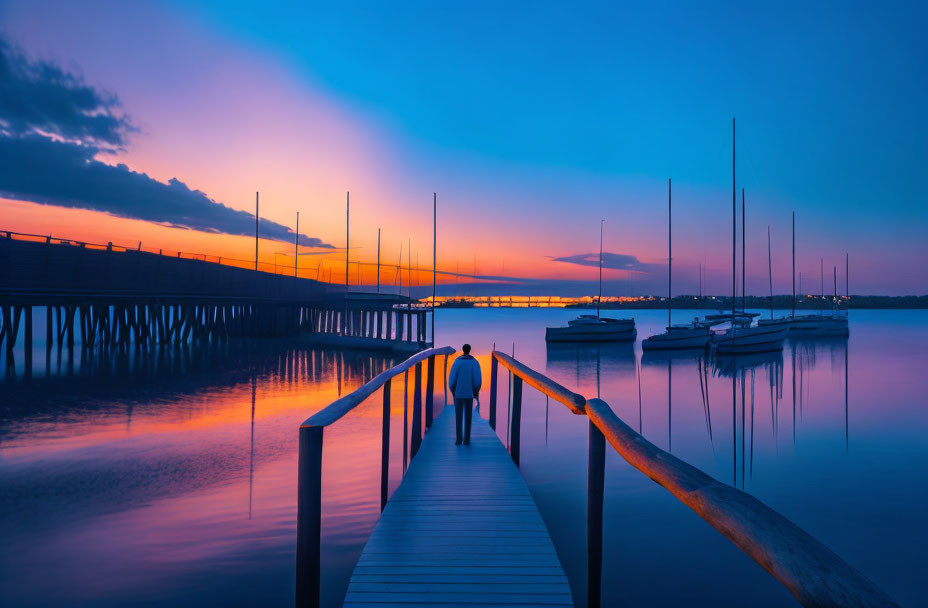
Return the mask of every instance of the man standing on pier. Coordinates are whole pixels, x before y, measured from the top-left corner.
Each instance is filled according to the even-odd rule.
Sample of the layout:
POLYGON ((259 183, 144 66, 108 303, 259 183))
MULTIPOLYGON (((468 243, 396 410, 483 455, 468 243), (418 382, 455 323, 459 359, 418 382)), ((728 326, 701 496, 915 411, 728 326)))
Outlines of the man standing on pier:
POLYGON ((456 434, 456 445, 460 445, 462 441, 462 416, 464 421, 463 444, 468 445, 470 440, 473 405, 474 400, 478 395, 481 385, 482 378, 479 363, 470 353, 471 348, 470 344, 464 344, 462 348, 463 354, 455 360, 452 366, 449 378, 449 387, 454 398, 455 408, 456 434))

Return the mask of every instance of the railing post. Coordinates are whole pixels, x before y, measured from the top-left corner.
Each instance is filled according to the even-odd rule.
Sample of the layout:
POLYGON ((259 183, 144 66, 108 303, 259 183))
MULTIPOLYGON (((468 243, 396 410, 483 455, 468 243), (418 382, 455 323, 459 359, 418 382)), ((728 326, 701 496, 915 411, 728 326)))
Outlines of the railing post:
POLYGON ((599 608, 601 603, 603 524, 604 475, 605 461, 605 437, 590 419, 589 424, 587 519, 588 586, 588 608, 599 608))
POLYGON ((314 608, 320 606, 320 553, 321 531, 321 499, 323 427, 303 427, 299 430, 298 484, 296 600, 297 608, 314 608))
POLYGON ((383 415, 382 426, 381 477, 381 512, 385 507, 387 501, 388 487, 390 435, 390 425, 391 395, 392 379, 386 381, 383 387, 383 415))
POLYGON ((492 429, 496 429, 497 394, 498 361, 494 353, 491 358, 490 386, 489 419, 489 424, 492 429))
POLYGON ((433 355, 428 358, 427 369, 427 384, 425 402, 425 424, 427 430, 432 426, 433 418, 434 383, 435 369, 435 356, 433 355))
POLYGON ((522 378, 513 373, 512 396, 512 411, 510 449, 512 459, 517 467, 520 463, 520 429, 522 397, 522 390, 523 382, 522 378))
POLYGON ((415 364, 414 372, 413 403, 410 459, 415 456, 421 444, 422 438, 422 410, 421 387, 422 366, 421 362, 415 364))

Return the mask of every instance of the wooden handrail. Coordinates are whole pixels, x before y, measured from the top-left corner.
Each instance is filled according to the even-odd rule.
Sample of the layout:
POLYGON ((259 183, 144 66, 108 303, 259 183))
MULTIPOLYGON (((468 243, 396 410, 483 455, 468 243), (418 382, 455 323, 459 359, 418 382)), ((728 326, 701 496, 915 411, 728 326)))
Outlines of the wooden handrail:
POLYGON ((493 356, 504 366, 528 384, 543 393, 567 406, 574 414, 581 415, 585 414, 586 397, 569 390, 542 374, 526 366, 509 355, 499 351, 493 351, 493 356))
MULTIPOLYGON (((422 427, 422 411, 421 386, 422 362, 427 360, 427 393, 425 401, 426 428, 430 425, 432 417, 435 366, 434 357, 441 355, 447 356, 456 352, 454 348, 447 346, 423 350, 377 376, 349 394, 338 399, 303 422, 299 430, 299 451, 297 503, 296 600, 297 607, 320 607, 321 559, 322 466, 324 429, 343 417, 382 387, 383 408, 381 458, 381 509, 385 506, 388 492, 390 415, 390 396, 392 379, 414 368, 411 438, 410 454, 414 457, 421 441, 422 427)), ((406 424, 404 420, 404 447, 405 443, 406 424)))
POLYGON ((416 364, 433 356, 454 354, 456 350, 450 346, 446 346, 420 351, 403 362, 383 372, 352 392, 338 399, 303 422, 300 428, 313 427, 325 427, 334 423, 363 402, 392 378, 407 371, 416 364))
MULTIPOLYGON (((857 606, 887 607, 899 605, 866 577, 797 525, 749 494, 725 484, 654 445, 618 418, 607 403, 599 399, 581 399, 585 400, 581 411, 625 460, 670 492, 726 537, 785 586, 802 605, 818 607, 857 606)), ((519 378, 566 405, 576 414, 576 402, 568 395, 580 396, 568 391, 545 376, 503 353, 493 352, 494 356, 519 378)))

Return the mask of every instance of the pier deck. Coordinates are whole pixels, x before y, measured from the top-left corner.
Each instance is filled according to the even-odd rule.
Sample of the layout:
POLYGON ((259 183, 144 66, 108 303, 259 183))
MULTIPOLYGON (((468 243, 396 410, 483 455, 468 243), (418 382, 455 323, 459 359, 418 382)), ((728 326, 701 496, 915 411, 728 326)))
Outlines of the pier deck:
POLYGON ((475 412, 470 446, 454 446, 454 406, 447 406, 433 424, 400 486, 387 504, 353 571, 344 606, 362 608, 416 605, 462 607, 471 606, 573 606, 567 579, 546 527, 520 473, 494 431, 475 412))

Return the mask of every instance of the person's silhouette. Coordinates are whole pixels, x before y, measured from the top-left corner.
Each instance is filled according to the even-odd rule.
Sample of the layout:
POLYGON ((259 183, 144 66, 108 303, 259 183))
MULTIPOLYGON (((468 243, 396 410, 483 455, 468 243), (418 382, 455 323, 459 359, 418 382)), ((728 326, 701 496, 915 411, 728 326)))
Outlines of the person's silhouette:
POLYGON ((449 377, 449 387, 454 398, 455 408, 456 434, 456 445, 460 445, 462 441, 462 417, 464 422, 463 443, 468 446, 470 440, 473 405, 474 399, 478 396, 481 385, 481 371, 478 361, 470 353, 472 347, 468 344, 464 344, 462 348, 463 354, 454 361, 449 377))

